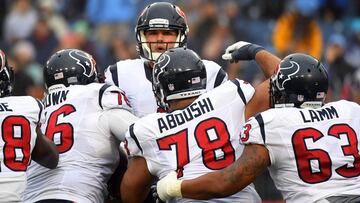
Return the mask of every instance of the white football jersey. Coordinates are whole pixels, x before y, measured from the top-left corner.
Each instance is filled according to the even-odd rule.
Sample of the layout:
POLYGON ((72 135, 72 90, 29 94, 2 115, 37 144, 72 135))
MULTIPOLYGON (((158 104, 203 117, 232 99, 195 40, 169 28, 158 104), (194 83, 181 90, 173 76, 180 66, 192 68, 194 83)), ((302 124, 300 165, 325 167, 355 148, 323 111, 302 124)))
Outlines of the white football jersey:
POLYGON ((271 162, 269 169, 270 174, 276 186, 281 191, 286 202, 314 202, 321 199, 332 196, 360 195, 360 157, 359 153, 360 145, 360 106, 352 102, 341 100, 341 101, 329 103, 318 109, 278 108, 268 110, 250 119, 244 126, 241 137, 244 144, 254 143, 263 145, 268 149, 271 162))
POLYGON ((118 149, 120 141, 123 137, 116 138, 109 133, 108 125, 106 123, 98 122, 98 119, 105 110, 116 108, 131 110, 123 93, 118 87, 105 84, 92 83, 88 85, 77 85, 59 89, 51 92, 44 99, 46 121, 43 130, 44 134, 55 143, 59 152, 59 162, 56 169, 50 170, 39 165, 33 162, 30 166, 28 171, 29 175, 27 188, 25 192, 24 202, 33 202, 45 199, 64 199, 82 203, 89 202, 103 202, 107 194, 107 182, 117 166, 119 159, 118 149))
MULTIPOLYGON (((154 94, 152 90, 152 68, 146 66, 142 59, 134 59, 132 60, 123 60, 116 63, 116 65, 110 66, 105 70, 106 83, 120 87, 125 93, 136 116, 141 117, 151 113, 157 112, 158 108, 154 94)), ((214 62, 206 60, 203 60, 206 69, 207 77, 207 90, 213 89, 214 87, 218 86, 227 80, 227 74, 219 65, 214 62)))
MULTIPOLYGON (((218 87, 198 97, 193 103, 183 110, 179 110, 169 113, 154 113, 142 118, 134 124, 130 126, 129 130, 126 134, 127 146, 129 156, 143 156, 146 160, 149 171, 152 175, 162 178, 171 171, 177 170, 180 179, 191 179, 212 171, 222 169, 234 162, 242 152, 243 148, 239 143, 241 127, 245 121, 245 106, 254 94, 254 89, 251 85, 240 80, 229 81, 218 87)), ((243 190, 230 197, 219 199, 214 199, 208 202, 260 202, 260 198, 252 186, 248 186, 243 190)), ((174 202, 199 202, 198 200, 184 199, 178 198, 174 202)))
POLYGON ((35 145, 37 136, 36 130, 36 126, 43 121, 43 106, 41 102, 29 96, 12 96, 8 97, 0 98, 0 120, 1 124, 0 137, 0 202, 17 202, 21 201, 21 197, 26 185, 26 171, 31 159, 31 153, 35 145))

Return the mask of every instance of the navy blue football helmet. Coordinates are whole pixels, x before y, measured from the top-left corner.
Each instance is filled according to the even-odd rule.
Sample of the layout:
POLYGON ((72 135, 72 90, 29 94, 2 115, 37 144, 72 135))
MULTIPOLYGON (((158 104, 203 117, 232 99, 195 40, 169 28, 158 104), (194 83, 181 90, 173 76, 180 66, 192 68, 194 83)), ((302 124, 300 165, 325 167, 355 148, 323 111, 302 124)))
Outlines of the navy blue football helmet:
POLYGON ((150 50, 153 43, 159 43, 157 42, 147 42, 145 36, 145 31, 150 30, 177 30, 177 37, 175 42, 168 42, 167 45, 168 48, 170 43, 175 45, 172 47, 179 47, 186 46, 188 30, 189 30, 184 12, 178 7, 170 3, 166 2, 156 2, 146 7, 139 16, 136 28, 135 27, 137 46, 137 50, 140 56, 144 59, 154 61, 158 58, 161 53, 154 53, 150 50))
POLYGON ((3 51, 1 49, 0 52, 0 97, 3 97, 10 96, 12 93, 14 78, 14 74, 12 68, 8 66, 8 63, 5 55, 3 51))
POLYGON ((157 59, 153 69, 153 82, 152 80, 153 90, 157 101, 157 105, 167 110, 168 106, 168 101, 177 99, 181 99, 193 97, 200 95, 206 91, 206 79, 207 79, 205 66, 199 56, 193 51, 185 47, 171 48, 165 52, 157 59))
POLYGON ((97 73, 96 62, 93 57, 89 54, 83 51, 76 49, 65 49, 58 51, 49 58, 44 69, 44 74, 46 89, 54 85, 62 84, 66 87, 77 84, 84 85, 94 82, 98 82, 97 73))
POLYGON ((277 72, 270 78, 270 107, 280 107, 287 106, 316 108, 321 107, 324 103, 328 88, 328 73, 324 66, 316 59, 308 55, 300 53, 287 55, 280 63, 277 72))

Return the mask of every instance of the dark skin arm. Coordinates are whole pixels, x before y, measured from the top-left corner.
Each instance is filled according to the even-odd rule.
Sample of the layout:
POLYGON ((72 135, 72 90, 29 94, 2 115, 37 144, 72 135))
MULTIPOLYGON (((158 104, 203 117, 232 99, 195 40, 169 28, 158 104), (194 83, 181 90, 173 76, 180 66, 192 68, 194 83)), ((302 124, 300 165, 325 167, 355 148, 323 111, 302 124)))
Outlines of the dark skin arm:
POLYGON ((181 184, 181 190, 183 198, 199 199, 203 199, 220 198, 229 196, 234 194, 241 190, 255 180, 255 178, 261 174, 266 168, 270 163, 268 151, 264 146, 255 144, 246 145, 241 157, 237 160, 233 164, 222 170, 205 174, 195 179, 189 180, 184 180, 181 184))
POLYGON ((124 203, 140 203, 144 201, 148 194, 154 178, 150 173, 147 167, 146 160, 142 157, 132 157, 129 161, 128 167, 126 171, 122 180, 120 188, 122 201, 124 203))
POLYGON ((265 77, 268 78, 275 73, 277 67, 280 63, 281 59, 269 52, 265 50, 260 50, 255 56, 256 63, 261 67, 265 77))
POLYGON ((58 152, 55 144, 45 136, 42 133, 39 126, 37 126, 37 137, 34 149, 33 150, 31 155, 32 159, 33 160, 39 164, 50 169, 54 169, 57 165, 59 160, 59 154, 58 152))
MULTIPOLYGON (((269 84, 270 80, 268 79, 261 83, 255 88, 255 92, 252 98, 246 106, 245 113, 245 118, 246 120, 258 113, 266 110, 269 109, 269 84)), ((268 78, 275 73, 276 70, 281 60, 276 56, 265 50, 262 50, 257 53, 255 57, 257 63, 262 69, 266 78, 268 78)))
POLYGON ((247 120, 252 116, 260 112, 262 112, 270 108, 270 102, 269 89, 270 81, 271 80, 267 79, 255 87, 255 92, 253 96, 246 106, 245 111, 245 119, 247 120))

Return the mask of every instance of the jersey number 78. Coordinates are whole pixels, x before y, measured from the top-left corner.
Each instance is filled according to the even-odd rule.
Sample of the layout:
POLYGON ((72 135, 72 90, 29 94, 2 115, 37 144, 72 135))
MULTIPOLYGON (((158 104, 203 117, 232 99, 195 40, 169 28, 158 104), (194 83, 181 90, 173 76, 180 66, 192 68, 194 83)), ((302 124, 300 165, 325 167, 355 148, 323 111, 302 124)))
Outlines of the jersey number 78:
MULTIPOLYGON (((235 151, 231 144, 230 139, 230 135, 227 129, 226 124, 220 119, 214 117, 203 121, 199 123, 192 134, 194 135, 198 146, 202 152, 202 158, 204 165, 208 168, 212 170, 219 170, 224 168, 229 165, 235 161, 235 151), (217 139, 210 140, 207 132, 212 129, 216 132, 217 139), (223 150, 223 158, 217 158, 215 151, 218 150, 223 150)), ((177 162, 177 167, 178 177, 183 177, 183 167, 190 162, 189 157, 188 137, 189 133, 187 128, 174 134, 163 137, 157 140, 157 143, 160 150, 171 150, 171 146, 174 145, 176 146, 177 162)))

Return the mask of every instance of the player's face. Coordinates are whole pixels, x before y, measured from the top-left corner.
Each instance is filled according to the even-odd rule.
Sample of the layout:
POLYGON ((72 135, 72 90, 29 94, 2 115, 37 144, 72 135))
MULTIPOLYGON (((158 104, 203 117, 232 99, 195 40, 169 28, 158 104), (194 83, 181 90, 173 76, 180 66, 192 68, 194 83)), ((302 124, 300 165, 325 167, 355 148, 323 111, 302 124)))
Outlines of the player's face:
POLYGON ((177 31, 175 30, 147 30, 149 31, 145 31, 145 37, 147 42, 149 42, 148 45, 150 48, 152 52, 157 52, 162 53, 167 50, 167 49, 172 48, 175 46, 175 42, 177 37, 177 31))

